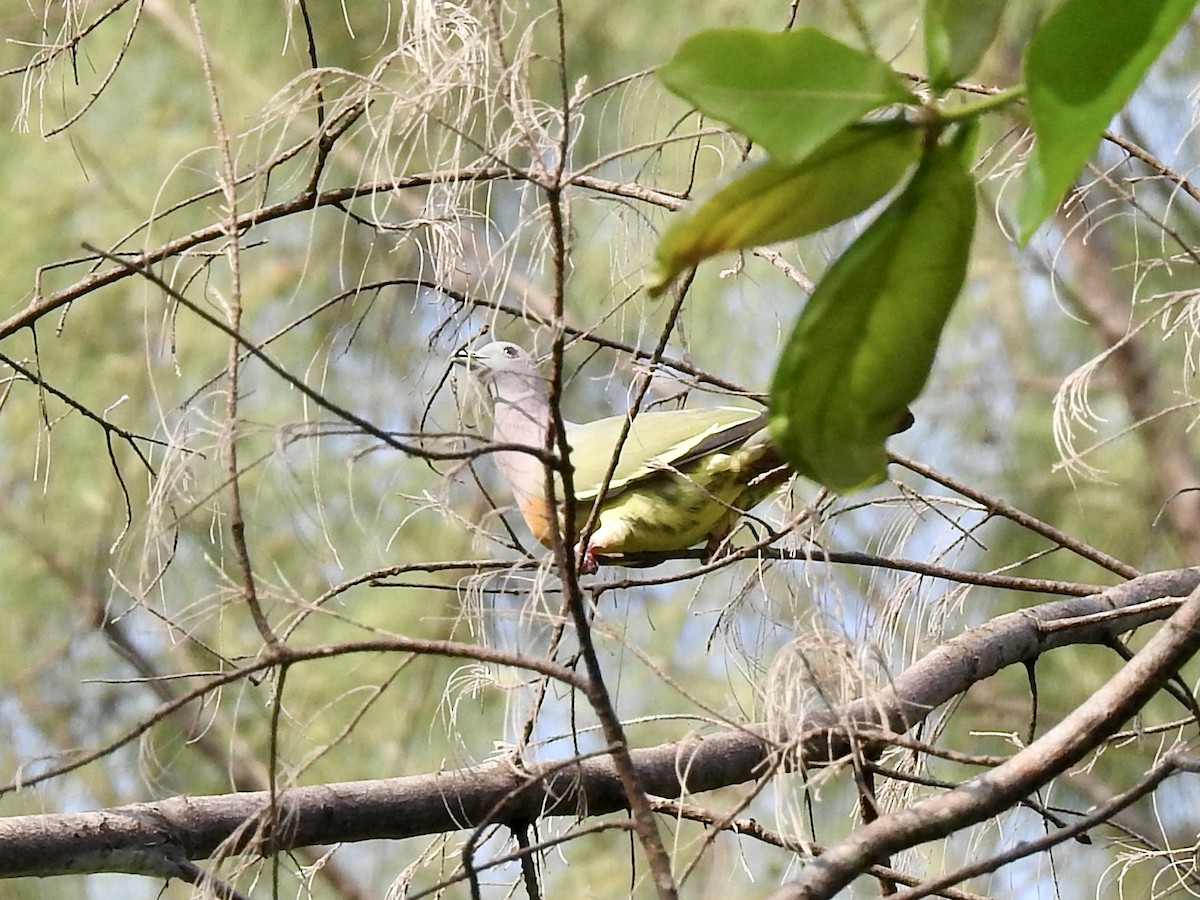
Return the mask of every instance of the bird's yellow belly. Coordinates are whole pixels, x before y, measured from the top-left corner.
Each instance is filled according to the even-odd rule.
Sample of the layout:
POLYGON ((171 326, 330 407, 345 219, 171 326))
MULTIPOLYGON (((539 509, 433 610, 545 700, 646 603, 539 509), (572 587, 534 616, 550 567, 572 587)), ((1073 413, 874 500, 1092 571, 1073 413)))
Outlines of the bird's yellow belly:
POLYGON ((687 481, 679 474, 656 475, 639 485, 637 491, 625 491, 606 501, 601 507, 596 536, 606 536, 602 548, 603 553, 649 553, 675 550, 700 544, 727 518, 738 492, 727 487, 714 491, 712 485, 705 490, 687 481))
MULTIPOLYGON (((677 474, 663 474, 639 483, 638 490, 621 492, 603 503, 593 533, 605 536, 603 553, 662 552, 686 548, 705 541, 728 514, 737 497, 737 490, 705 490, 677 474)), ((535 539, 546 546, 552 545, 551 523, 544 503, 528 502, 520 505, 520 510, 535 539)), ((577 504, 577 532, 585 526, 592 509, 591 503, 577 504)))
MULTIPOLYGON (((679 551, 724 536, 739 516, 775 490, 787 476, 786 469, 764 469, 764 461, 771 462, 768 449, 743 447, 731 453, 714 453, 685 467, 682 471, 666 470, 642 479, 604 500, 589 541, 589 549, 598 556, 679 551)), ((551 543, 551 521, 544 502, 531 497, 519 506, 535 538, 548 547, 551 543)), ((585 526, 593 508, 588 502, 576 503, 576 534, 585 526)))
MULTIPOLYGON (((603 502, 594 536, 597 551, 603 554, 662 552, 684 549, 706 541, 738 508, 744 486, 739 483, 737 469, 728 465, 728 456, 717 454, 681 473, 664 472, 638 482, 636 489, 621 492, 603 502)), ((579 509, 581 519, 588 515, 590 508, 579 509)))

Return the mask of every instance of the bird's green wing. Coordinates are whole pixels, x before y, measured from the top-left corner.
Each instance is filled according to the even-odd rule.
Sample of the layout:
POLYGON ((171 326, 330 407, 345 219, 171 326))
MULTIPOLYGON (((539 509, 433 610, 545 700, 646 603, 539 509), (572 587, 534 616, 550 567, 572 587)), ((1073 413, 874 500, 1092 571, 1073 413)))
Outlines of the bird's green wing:
MULTIPOLYGON (((742 443, 765 426, 765 415, 755 410, 732 407, 640 413, 634 420, 607 492, 611 495, 666 467, 678 467, 703 456, 742 443)), ((574 483, 577 500, 585 502, 596 499, 627 417, 617 416, 586 423, 567 425, 567 436, 574 468, 574 483)))

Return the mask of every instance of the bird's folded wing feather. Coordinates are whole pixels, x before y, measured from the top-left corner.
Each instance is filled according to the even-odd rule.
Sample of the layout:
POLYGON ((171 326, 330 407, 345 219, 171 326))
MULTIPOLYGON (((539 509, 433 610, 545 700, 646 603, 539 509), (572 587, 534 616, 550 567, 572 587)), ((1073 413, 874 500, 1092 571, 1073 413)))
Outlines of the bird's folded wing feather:
MULTIPOLYGON (((755 410, 733 407, 640 413, 634 420, 606 494, 613 494, 667 467, 679 467, 704 456, 741 443, 765 427, 765 414, 755 410)), ((580 424, 567 424, 567 436, 574 472, 575 493, 579 501, 594 500, 602 485, 602 480, 611 463, 626 417, 617 416, 580 424)))

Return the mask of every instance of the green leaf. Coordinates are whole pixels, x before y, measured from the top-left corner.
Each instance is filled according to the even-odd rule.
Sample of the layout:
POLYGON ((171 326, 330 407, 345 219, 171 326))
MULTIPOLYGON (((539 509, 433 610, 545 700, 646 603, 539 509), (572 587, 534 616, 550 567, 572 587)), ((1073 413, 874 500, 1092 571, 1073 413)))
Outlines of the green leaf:
POLYGON ((1195 0, 1067 0, 1046 19, 1032 39, 1024 64, 1032 126, 1037 137, 1018 214, 1023 243, 1052 211, 1072 184, 1112 118, 1120 111, 1152 63, 1187 18, 1195 0))
POLYGON ((895 430, 928 377, 942 328, 963 283, 975 220, 975 186, 964 158, 972 144, 973 128, 963 128, 953 144, 931 149, 905 190, 831 267, 803 310, 775 371, 771 393, 771 434, 785 457, 801 472, 836 490, 847 491, 883 480, 887 456, 883 441, 895 430))
POLYGON ((771 33, 745 29, 704 30, 685 41, 657 73, 666 86, 705 113, 744 133, 783 164, 799 162, 834 135, 873 109, 895 103, 906 103, 914 99, 897 74, 882 60, 843 44, 810 27, 790 32, 771 33))
POLYGON ((788 165, 769 160, 742 168, 705 198, 677 213, 655 249, 656 263, 647 285, 652 296, 662 292, 678 273, 717 253, 774 243, 818 231, 861 212, 886 194, 918 159, 921 133, 904 122, 859 125, 841 132, 800 163, 788 165))
POLYGON ((926 0, 924 14, 925 48, 930 81, 935 90, 942 91, 975 70, 980 60, 996 36, 1007 0, 926 0))

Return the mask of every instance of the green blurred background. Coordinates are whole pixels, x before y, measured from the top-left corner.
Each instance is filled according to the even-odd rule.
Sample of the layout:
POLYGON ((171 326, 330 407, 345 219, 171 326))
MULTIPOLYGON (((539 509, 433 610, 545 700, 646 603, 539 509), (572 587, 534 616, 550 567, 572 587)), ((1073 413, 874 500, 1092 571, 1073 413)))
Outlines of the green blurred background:
MULTIPOLYGON (((240 235, 241 330, 295 376, 376 425, 406 435, 460 431, 483 421, 466 385, 445 378, 450 352, 484 328, 547 351, 550 331, 486 306, 551 313, 555 268, 545 196, 521 173, 556 164, 563 85, 571 98, 569 171, 594 179, 567 189, 566 322, 609 338, 651 349, 670 308, 637 292, 667 211, 639 192, 686 194, 738 164, 744 147, 700 122, 647 73, 693 31, 722 24, 785 28, 791 17, 873 50, 903 71, 920 71, 919 3, 565 2, 565 77, 560 78, 554 7, 548 4, 309 3, 322 89, 318 97, 297 5, 212 0, 195 6, 236 173, 238 213, 294 201, 310 181, 316 123, 367 103, 320 169, 319 190, 378 186, 339 205, 288 209, 240 235), (447 175, 474 166, 512 169, 467 183, 447 175), (431 184, 393 189, 393 180, 440 172, 431 184)), ((226 338, 143 280, 127 276, 0 340, 0 351, 111 424, 143 436, 151 472, 125 442, 39 386, 0 368, 0 711, 0 779, 17 783, 121 736, 195 677, 257 654, 262 643, 243 602, 228 526, 226 338)), ((1110 148, 1074 210, 1020 254, 1006 237, 1024 146, 1013 123, 999 123, 980 145, 981 219, 970 276, 913 428, 894 446, 1147 571, 1197 561, 1200 541, 1170 516, 1167 444, 1191 459, 1196 318, 1188 247, 1197 244, 1197 207, 1163 179, 1137 177, 1110 148), (1078 374, 1104 347, 1104 314, 1127 326, 1153 384, 1133 395, 1119 353, 1078 374)), ((121 5, 72 49, 49 49, 103 14, 96 4, 1 6, 0 267, 4 318, 89 277, 84 242, 123 253, 156 248, 219 224, 227 213, 222 159, 192 6, 155 0, 121 5)), ((453 638, 542 653, 560 600, 546 573, 406 572, 390 588, 359 584, 312 608, 328 591, 375 570, 430 561, 520 557, 465 466, 412 459, 348 429, 253 359, 244 366, 236 427, 247 538, 260 596, 271 622, 299 646, 385 634, 453 638)), ((879 685, 946 637, 1036 598, 861 568, 745 563, 703 580, 609 594, 597 613, 610 687, 634 744, 645 746, 709 727, 793 713, 879 685)), ((519 735, 534 692, 518 673, 442 659, 377 653, 294 666, 283 685, 275 774, 284 785, 414 774, 481 761, 519 735)), ((276 680, 237 683, 160 722, 95 763, 0 797, 0 815, 67 811, 266 785, 276 680)), ((860 550, 976 569, 1018 565, 1020 575, 1110 583, 1113 578, 918 479, 898 475, 907 485, 828 502, 811 535, 828 549, 860 550)), ((769 261, 749 255, 704 264, 687 298, 669 353, 760 392, 805 293, 769 261)), ((283 858, 281 896, 385 897, 434 884, 458 865, 460 835, 339 847, 321 867, 316 854, 283 858)), ((1005 897, 1087 897, 1123 886, 1136 897, 1170 882, 1171 856, 1122 858, 1124 835, 1112 830, 1091 846, 1009 867, 974 889, 1005 897)), ((1181 173, 1197 165, 1195 29, 1174 42, 1118 125, 1181 173)), ((766 896, 791 858, 749 839, 667 824, 680 869, 697 859, 685 896, 766 896)), ((1025 673, 1004 672, 937 715, 924 736, 973 753, 1006 752, 1029 723, 1025 673)), ((745 813, 828 844, 854 824, 853 779, 844 771, 780 776, 745 813)), ((546 896, 650 896, 628 836, 615 832, 571 843, 545 860, 546 896)), ((623 410, 637 371, 626 354, 572 347, 565 410, 574 420, 623 410)), ((1039 662, 1043 728, 1076 705, 1120 665, 1111 650, 1077 647, 1039 662)), ((221 238, 172 254, 158 272, 221 319, 238 289, 221 238)), ((195 887, 108 874, 0 883, 0 897, 189 897, 195 887)), ((1198 823, 1196 786, 1179 778, 1157 802, 1128 811, 1126 825, 1161 846, 1192 846, 1198 823)), ((1121 789, 1149 766, 1158 737, 1107 754, 1049 800, 1080 809, 1121 789)), ((893 864, 931 872, 1041 832, 1038 818, 1018 811, 969 836, 893 864)), ((583 703, 553 693, 537 719, 532 756, 551 758, 601 744, 583 703)), ((1043 5, 1012 3, 984 80, 1005 85, 1043 5)), ((862 223, 778 249, 807 279, 816 279, 862 223)), ((242 857, 204 865, 254 896, 270 896, 268 863, 242 857)), ((761 514, 775 522, 816 492, 805 485, 761 514)), ((489 895, 503 896, 519 872, 506 866, 486 878, 489 895)), ((697 799, 725 809, 750 792, 744 786, 697 799)), ((668 402, 690 384, 659 378, 650 396, 668 402)), ((1165 700, 1146 714, 1166 721, 1182 713, 1165 700)), ((515 534, 537 559, 544 555, 517 523, 515 534)), ((478 477, 503 498, 486 459, 478 477)), ((968 770, 938 764, 941 778, 962 778, 968 770)), ((483 846, 503 853, 506 834, 483 846)))

